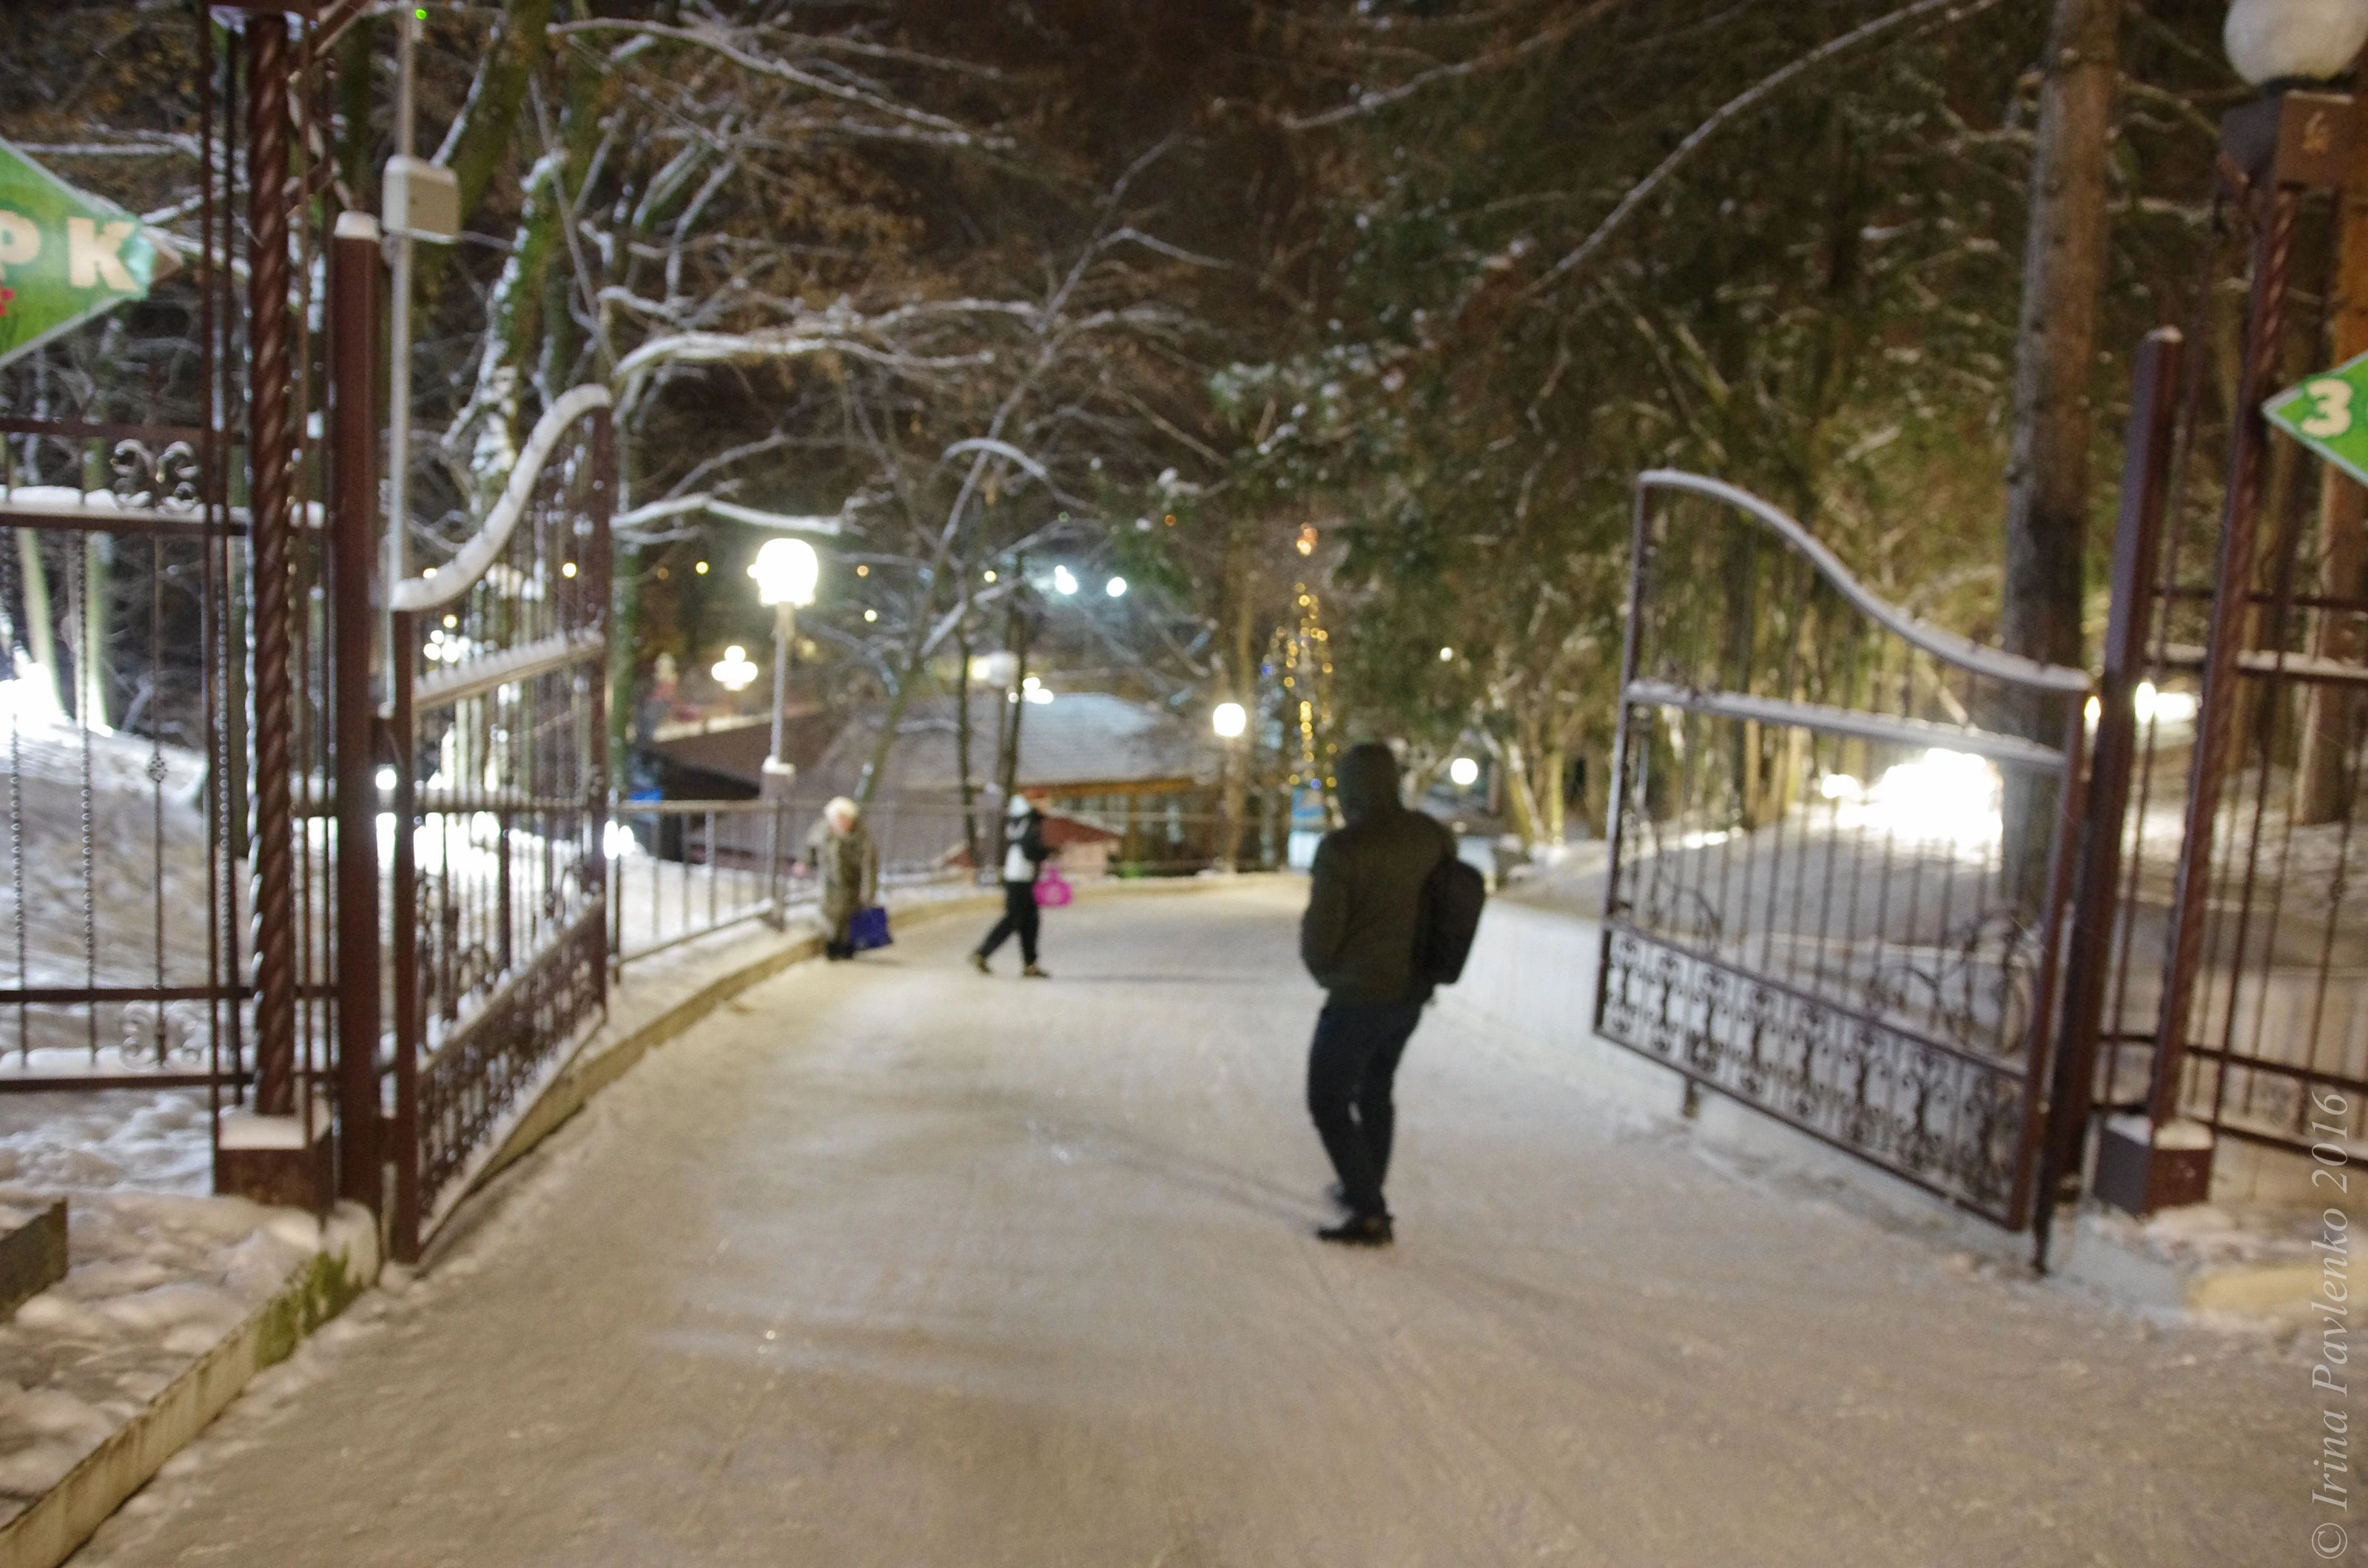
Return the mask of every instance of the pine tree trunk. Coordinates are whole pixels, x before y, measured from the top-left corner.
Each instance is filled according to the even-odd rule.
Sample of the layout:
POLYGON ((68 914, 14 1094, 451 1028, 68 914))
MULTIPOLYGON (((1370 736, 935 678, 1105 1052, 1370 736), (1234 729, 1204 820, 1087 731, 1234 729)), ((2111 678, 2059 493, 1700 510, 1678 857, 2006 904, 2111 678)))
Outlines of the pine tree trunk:
MULTIPOLYGON (((2107 171, 2115 111, 2121 0, 2056 0, 2044 59, 2018 345, 2008 497, 2002 639, 2009 651, 2060 665, 2082 664, 2083 567, 2094 412, 2090 399, 2101 297, 2109 263, 2107 171)), ((2008 778, 2003 865, 2009 888, 2035 904, 2056 801, 2051 781, 2016 775, 2008 778)), ((2066 720, 2062 699, 2022 700, 2007 721, 2032 739, 2059 741, 2066 720)))
MULTIPOLYGON (((2313 683, 2305 688, 2294 820, 2298 826, 2340 821, 2349 812, 2344 766, 2357 734, 2351 709, 2357 699, 2335 683, 2313 683)), ((2340 364, 2368 351, 2368 147, 2356 140, 2339 210, 2337 273, 2333 293, 2328 364, 2340 364)), ((2319 594, 2332 599, 2358 596, 2368 567, 2368 490, 2329 464, 2325 468, 2319 504, 2319 594)), ((2315 617, 2312 653, 2356 664, 2364 651, 2356 616, 2321 612, 2315 617)), ((2368 130, 2368 99, 2359 112, 2368 130)))

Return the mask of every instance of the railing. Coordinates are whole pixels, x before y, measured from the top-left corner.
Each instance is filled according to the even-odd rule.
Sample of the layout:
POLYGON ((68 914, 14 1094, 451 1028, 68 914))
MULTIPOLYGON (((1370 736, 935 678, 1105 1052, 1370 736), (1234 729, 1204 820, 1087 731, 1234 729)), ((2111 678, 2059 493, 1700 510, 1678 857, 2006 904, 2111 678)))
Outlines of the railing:
POLYGON ((2029 1217, 2056 977, 2056 930, 2066 869, 2063 805, 2078 775, 2088 676, 1997 653, 1912 619, 1868 592, 1801 526, 1756 496, 1692 474, 1652 472, 1641 478, 1611 823, 1611 866, 1596 1020, 1600 1032, 1714 1089, 2012 1227, 2029 1217))
POLYGON ((234 1098, 247 1081, 241 875, 228 846, 244 839, 244 758, 230 607, 245 552, 219 499, 218 444, 205 430, 0 418, 0 813, 5 813, 6 866, 0 873, 0 1091, 224 1086, 234 1098))
POLYGON ((394 1249, 404 1257, 465 1184, 462 1178, 555 1056, 604 1006, 608 928, 605 688, 613 460, 607 391, 592 386, 566 393, 538 424, 505 493, 478 533, 450 560, 394 587, 393 723, 399 753, 391 778, 396 1171, 394 1249))

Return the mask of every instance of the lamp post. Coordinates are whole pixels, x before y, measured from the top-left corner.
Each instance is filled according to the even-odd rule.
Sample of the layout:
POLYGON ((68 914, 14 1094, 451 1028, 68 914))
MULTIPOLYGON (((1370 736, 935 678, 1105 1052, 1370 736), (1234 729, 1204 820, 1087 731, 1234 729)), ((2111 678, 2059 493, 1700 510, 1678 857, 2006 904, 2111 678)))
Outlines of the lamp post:
POLYGON ((1222 869, 1229 873, 1237 869, 1242 832, 1241 807, 1247 791, 1242 744, 1248 726, 1248 715, 1243 703, 1229 700, 1217 705, 1211 713, 1212 730, 1224 744, 1224 776, 1221 785, 1220 833, 1223 836, 1217 861, 1222 869))
POLYGON ((2223 118, 2221 167, 2228 193, 2253 233, 2250 294, 2228 454, 2219 549, 2180 856, 2170 911, 2171 929, 2146 1116, 2109 1119, 2100 1142, 2094 1188, 2104 1200, 2139 1214, 2208 1199, 2214 1142, 2210 1127, 2182 1117, 2188 1039, 2205 956, 2212 858, 2195 846, 2210 844, 2243 717, 2238 657, 2251 611, 2267 434, 2260 405, 2274 391, 2301 191, 2341 187, 2347 172, 2356 113, 2349 95, 2327 89, 2330 79, 2348 70, 2368 37, 2368 0, 2235 0, 2224 27, 2224 42, 2233 66, 2263 95, 2223 118))
POLYGON ((786 903, 780 895, 783 820, 789 780, 794 777, 794 766, 783 757, 789 669, 795 651, 795 610, 815 601, 821 562, 812 545, 798 539, 773 539, 764 543, 748 573, 758 584, 760 603, 775 609, 774 681, 769 750, 761 768, 765 795, 775 801, 768 826, 768 873, 774 925, 782 923, 786 903))

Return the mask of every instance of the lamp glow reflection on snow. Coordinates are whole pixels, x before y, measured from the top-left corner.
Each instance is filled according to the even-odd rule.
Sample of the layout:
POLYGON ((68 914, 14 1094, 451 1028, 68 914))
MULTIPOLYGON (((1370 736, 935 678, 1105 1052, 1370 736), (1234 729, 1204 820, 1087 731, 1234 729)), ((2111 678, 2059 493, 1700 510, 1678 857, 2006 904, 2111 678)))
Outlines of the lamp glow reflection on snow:
POLYGON ((1226 702, 1218 705, 1212 711, 1211 722, 1213 732, 1221 738, 1230 740, 1238 738, 1246 733, 1247 716, 1243 705, 1236 702, 1226 702))
POLYGON ((2368 40, 2368 0, 2234 0, 2224 26, 2223 45, 2237 72, 2255 86, 2294 80, 2325 81, 2345 74, 2368 40))

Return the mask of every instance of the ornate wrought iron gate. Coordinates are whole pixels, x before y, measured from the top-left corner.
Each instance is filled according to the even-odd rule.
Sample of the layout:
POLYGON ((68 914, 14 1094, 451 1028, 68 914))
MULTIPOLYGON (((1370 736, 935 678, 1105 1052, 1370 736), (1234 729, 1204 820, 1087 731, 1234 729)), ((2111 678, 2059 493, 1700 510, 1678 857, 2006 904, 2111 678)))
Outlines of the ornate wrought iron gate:
POLYGON ((1990 651, 1915 619, 1872 595, 1796 522, 1762 500, 1708 478, 1659 471, 1640 479, 1611 831, 1611 864, 1595 1020, 1599 1032, 1713 1089, 2013 1228, 2030 1218, 2057 974, 2058 917, 2068 871, 2065 806, 2078 777, 2088 675, 1990 651), (2036 715, 2060 741, 2027 740, 2036 715))
POLYGON ((503 496, 477 534, 450 560, 395 585, 393 596, 394 774, 391 781, 396 1104, 394 1249, 414 1257, 426 1227, 459 1193, 509 1109, 529 1092, 563 1045, 606 1003, 607 950, 605 828, 609 819, 604 681, 610 569, 609 523, 614 469, 607 391, 588 386, 565 394, 539 423, 503 496))

